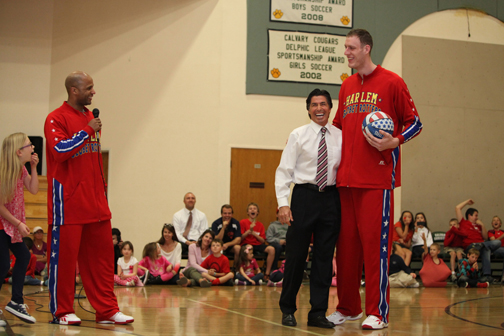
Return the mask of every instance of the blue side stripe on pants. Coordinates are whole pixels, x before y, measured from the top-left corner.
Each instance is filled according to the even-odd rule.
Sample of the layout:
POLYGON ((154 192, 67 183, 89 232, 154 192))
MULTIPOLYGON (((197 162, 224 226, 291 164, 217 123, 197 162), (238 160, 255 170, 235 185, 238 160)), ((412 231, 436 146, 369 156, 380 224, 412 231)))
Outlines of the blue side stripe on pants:
POLYGON ((384 190, 383 198, 382 221, 381 231, 380 252, 380 294, 379 313, 383 318, 383 322, 388 323, 387 317, 389 310, 389 305, 387 301, 388 277, 388 247, 390 226, 390 204, 391 190, 384 190))
POLYGON ((58 308, 57 304, 58 272, 59 249, 60 243, 60 227, 64 222, 63 191, 63 187, 57 180, 53 179, 53 219, 51 235, 51 247, 49 279, 50 300, 49 305, 50 310, 53 315, 53 322, 58 322, 55 314, 58 308))

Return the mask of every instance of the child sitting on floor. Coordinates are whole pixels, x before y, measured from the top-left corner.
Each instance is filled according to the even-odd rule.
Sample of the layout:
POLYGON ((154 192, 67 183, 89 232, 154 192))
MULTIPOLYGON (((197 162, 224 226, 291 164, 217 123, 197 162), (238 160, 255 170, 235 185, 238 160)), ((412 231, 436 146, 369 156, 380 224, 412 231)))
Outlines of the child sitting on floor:
POLYGON ((451 272, 447 265, 446 265, 442 259, 438 258, 440 252, 440 248, 439 244, 435 243, 430 245, 430 251, 427 245, 427 239, 425 234, 422 234, 422 238, 424 242, 424 252, 422 256, 423 264, 422 268, 419 273, 423 283, 425 287, 445 287, 447 283, 446 279, 450 276, 451 272))
POLYGON ((267 286, 272 287, 282 287, 284 274, 285 264, 286 259, 285 261, 284 259, 280 267, 271 273, 270 278, 267 283, 267 286))
POLYGON ((390 287, 419 287, 419 284, 416 280, 416 275, 405 263, 402 257, 401 258, 402 253, 401 248, 399 244, 393 243, 392 247, 394 251, 390 257, 389 278, 390 287))
POLYGON ((233 274, 230 270, 229 263, 229 259, 222 254, 222 249, 223 243, 221 239, 215 238, 211 244, 211 248, 212 254, 206 257, 204 261, 203 261, 200 266, 208 270, 208 272, 203 272, 202 275, 204 278, 211 282, 212 285, 220 285, 224 284, 233 286, 233 274))
POLYGON ((121 252, 123 256, 118 259, 117 264, 117 274, 114 274, 114 280, 115 284, 125 286, 144 286, 137 275, 138 269, 138 261, 133 255, 134 250, 131 242, 127 241, 122 244, 121 252))
POLYGON ((253 258, 253 249, 252 245, 247 244, 247 245, 242 246, 239 254, 239 258, 237 266, 238 272, 236 272, 236 276, 235 285, 262 285, 263 274, 262 274, 258 265, 256 259, 253 258))
POLYGON ((138 275, 143 276, 147 270, 149 274, 145 275, 149 278, 143 283, 152 284, 162 284, 166 283, 176 274, 177 274, 180 266, 179 264, 173 265, 164 257, 160 253, 160 248, 158 244, 154 242, 150 242, 144 247, 143 258, 139 263, 138 275))
POLYGON ((459 266, 458 279, 457 283, 459 287, 472 287, 485 288, 489 287, 489 282, 482 282, 482 274, 478 266, 477 260, 480 254, 480 252, 476 249, 470 249, 467 254, 467 259, 459 260, 459 266))

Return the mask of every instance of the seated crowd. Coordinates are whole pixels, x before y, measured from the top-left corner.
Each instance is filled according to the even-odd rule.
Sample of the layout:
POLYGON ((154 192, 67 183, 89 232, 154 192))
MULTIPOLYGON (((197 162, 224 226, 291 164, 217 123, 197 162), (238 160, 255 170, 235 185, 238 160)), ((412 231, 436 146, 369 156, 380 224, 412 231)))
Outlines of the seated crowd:
MULTIPOLYGON (((221 216, 209 227, 205 214, 195 208, 196 198, 192 192, 184 196, 184 208, 173 215, 173 224, 164 224, 158 241, 145 244, 140 261, 134 257, 134 249, 131 242, 122 240, 120 231, 116 228, 111 231, 115 252, 114 268, 115 272, 114 284, 126 286, 143 286, 147 284, 177 284, 184 287, 193 286, 209 287, 213 285, 257 285, 282 286, 284 263, 279 267, 280 258, 285 249, 288 226, 276 221, 271 222, 267 230, 258 219, 260 206, 251 202, 247 207, 247 218, 240 221, 233 218, 233 207, 225 203, 221 208, 221 216), (254 256, 260 255, 264 261, 263 270, 259 266, 254 256), (187 258, 186 267, 181 267, 183 256, 187 258)), ((389 279, 391 287, 420 287, 416 273, 410 269, 411 260, 420 259, 423 264, 419 274, 424 287, 444 287, 449 280, 461 287, 487 287, 495 281, 491 274, 491 254, 498 258, 504 258, 504 233, 501 229, 502 222, 498 216, 492 217, 492 230, 487 230, 482 221, 478 219, 478 210, 469 207, 463 217, 462 209, 475 203, 470 199, 455 206, 456 217, 450 220, 443 244, 434 241, 424 213, 420 212, 415 215, 409 211, 404 211, 392 230, 393 247, 389 265, 389 279), (451 261, 449 267, 444 263, 443 255, 451 261), (482 266, 480 270, 477 260, 480 256, 482 266)), ((37 226, 33 231, 34 240, 28 237, 24 239, 32 255, 26 275, 25 284, 38 285, 45 284, 36 275, 47 277, 46 259, 47 245, 43 240, 43 229, 37 226)), ((336 275, 334 271, 333 286, 337 284, 336 275)), ((76 282, 80 282, 77 265, 76 282)), ((504 266, 501 281, 504 285, 504 266)), ((11 267, 16 261, 12 255, 11 267)), ((6 282, 13 280, 6 278, 6 282)))
POLYGON ((133 255, 133 247, 130 241, 122 242, 119 229, 113 229, 112 234, 115 250, 114 266, 116 270, 115 283, 119 285, 134 286, 142 286, 146 284, 178 284, 185 287, 192 286, 208 287, 214 285, 259 285, 266 283, 270 286, 281 286, 283 275, 283 268, 278 266, 281 254, 285 251, 287 226, 275 221, 270 224, 267 231, 262 223, 258 221, 259 207, 256 203, 250 203, 247 207, 247 218, 240 221, 233 218, 233 207, 227 203, 221 207, 221 217, 215 220, 209 228, 206 215, 195 207, 197 197, 192 193, 188 193, 183 197, 184 208, 174 214, 172 224, 165 224, 162 229, 160 239, 145 246, 140 262, 133 255), (254 258, 254 254, 264 256, 264 274, 254 258), (187 256, 187 265, 181 268, 181 258, 187 256))
MULTIPOLYGON (((427 287, 445 287, 448 279, 461 287, 487 287, 496 280, 492 277, 491 266, 491 254, 500 259, 504 258, 504 233, 501 229, 502 223, 498 216, 494 216, 491 224, 493 229, 487 230, 483 222, 478 219, 478 211, 473 208, 468 208, 465 213, 465 219, 462 213, 463 208, 474 204, 473 200, 469 199, 459 204, 455 208, 456 218, 452 218, 449 222, 450 229, 446 232, 444 241, 442 245, 433 241, 432 234, 428 227, 425 213, 417 213, 413 220, 413 214, 409 211, 404 211, 399 221, 394 225, 393 238, 393 252, 390 259, 389 279, 392 287, 419 287, 415 273, 409 268, 412 258, 421 258, 423 265, 419 273, 423 285, 427 287), (451 259, 449 268, 439 256, 442 251, 451 259), (482 266, 480 270, 477 260, 480 255, 482 266)), ((504 285, 504 265, 500 282, 504 285)))

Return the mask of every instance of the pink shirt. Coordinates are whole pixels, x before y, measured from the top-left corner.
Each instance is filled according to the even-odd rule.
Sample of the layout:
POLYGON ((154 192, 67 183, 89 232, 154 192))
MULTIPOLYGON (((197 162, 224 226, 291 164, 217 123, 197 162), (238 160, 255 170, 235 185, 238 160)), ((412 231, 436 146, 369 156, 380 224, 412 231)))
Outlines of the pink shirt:
MULTIPOLYGON (((188 250, 188 261, 186 267, 186 268, 193 267, 201 273, 205 272, 209 272, 206 269, 200 266, 202 263, 204 259, 201 254, 201 247, 197 246, 197 244, 190 244, 188 250)), ((211 254, 210 250, 209 252, 209 256, 211 254)))
POLYGON ((259 268, 256 259, 252 259, 249 264, 248 266, 242 265, 244 272, 248 277, 253 277, 255 274, 254 270, 259 268))
MULTIPOLYGON (((15 218, 24 223, 26 222, 25 213, 23 183, 24 179, 29 175, 25 167, 23 165, 22 171, 22 175, 20 179, 18 179, 13 199, 8 203, 4 204, 6 208, 15 218)), ((22 242, 22 236, 20 232, 17 227, 13 225, 8 221, 4 218, 0 216, 1 227, 11 238, 11 242, 14 243, 22 242)))
POLYGON ((161 256, 153 262, 152 261, 147 255, 146 257, 142 259, 139 263, 139 265, 144 267, 148 269, 151 275, 155 277, 162 274, 167 273, 166 268, 171 264, 165 257, 161 256))

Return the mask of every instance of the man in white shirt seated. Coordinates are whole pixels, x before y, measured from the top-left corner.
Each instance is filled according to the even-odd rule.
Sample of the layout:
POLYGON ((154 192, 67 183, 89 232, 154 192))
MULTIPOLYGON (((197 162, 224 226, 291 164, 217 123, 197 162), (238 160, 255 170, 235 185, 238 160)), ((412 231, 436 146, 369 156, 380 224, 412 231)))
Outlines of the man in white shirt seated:
POLYGON ((185 205, 185 207, 174 214, 172 222, 174 226, 178 238, 182 246, 182 254, 187 254, 189 245, 196 243, 201 235, 208 227, 207 219, 205 214, 195 208, 196 198, 192 191, 185 194, 183 201, 185 205))

